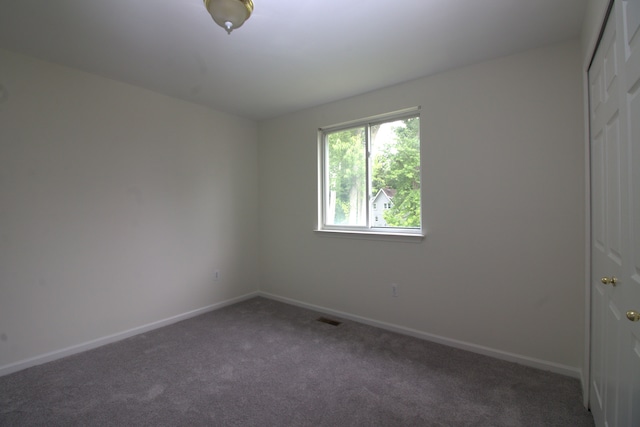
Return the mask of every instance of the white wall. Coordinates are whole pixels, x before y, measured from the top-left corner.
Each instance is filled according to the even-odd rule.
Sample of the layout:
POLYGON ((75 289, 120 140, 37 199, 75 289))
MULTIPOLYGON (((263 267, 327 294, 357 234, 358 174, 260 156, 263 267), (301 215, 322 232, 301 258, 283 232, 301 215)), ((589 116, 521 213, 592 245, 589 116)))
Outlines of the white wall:
POLYGON ((259 123, 261 290, 285 298, 460 341, 554 364, 577 374, 583 369, 584 311, 584 160, 580 42, 573 41, 467 67, 259 123), (328 237, 313 232, 317 217, 317 128, 409 107, 422 105, 423 177, 424 212, 429 235, 421 244, 328 237), (400 283, 400 298, 391 298, 390 285, 400 283))
POLYGON ((9 95, 0 105, 0 368, 16 363, 243 295, 257 290, 257 254, 255 243, 257 228, 257 127, 254 122, 214 111, 117 82, 0 50, 0 81, 9 95), (216 268, 222 273, 218 283, 212 279, 216 268))

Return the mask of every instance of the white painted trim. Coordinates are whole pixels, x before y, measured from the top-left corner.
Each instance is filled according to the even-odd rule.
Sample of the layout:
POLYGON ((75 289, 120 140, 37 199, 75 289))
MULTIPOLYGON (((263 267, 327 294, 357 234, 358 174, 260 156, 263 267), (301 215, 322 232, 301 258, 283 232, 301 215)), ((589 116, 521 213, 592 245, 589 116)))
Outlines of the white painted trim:
POLYGON ((589 68, 597 49, 601 31, 606 24, 607 14, 614 0, 609 0, 603 9, 599 11, 598 24, 598 30, 593 35, 583 59, 583 106, 584 128, 585 158, 585 260, 585 340, 583 369, 581 379, 584 406, 588 409, 590 400, 591 354, 591 191, 590 136, 589 91, 588 74, 589 68))
POLYGON ((415 329, 405 327, 355 315, 311 304, 261 291, 257 295, 267 298, 308 309, 332 315, 398 333, 472 352, 519 364, 536 368, 580 379, 583 373, 578 368, 555 363, 499 350, 420 331, 415 329))
POLYGON ((315 229, 314 231, 318 236, 325 237, 338 237, 354 239, 370 240, 389 241, 415 243, 419 243, 424 240, 425 236, 422 232, 418 233, 406 232, 391 232, 375 231, 379 229, 368 229, 372 231, 361 231, 332 228, 325 228, 323 229, 315 229))
POLYGON ((591 185, 590 178, 591 174, 590 165, 590 134, 589 101, 588 63, 583 71, 584 134, 585 154, 585 174, 584 178, 585 182, 585 250, 584 254, 585 258, 585 280, 584 284, 585 294, 584 327, 585 325, 584 340, 584 344, 583 367, 581 380, 581 384, 583 395, 583 404, 587 410, 589 406, 590 390, 590 362, 591 354, 590 350, 591 344, 591 238, 591 214, 590 210, 591 200, 591 185))
POLYGON ((113 334, 75 345, 9 364, 0 367, 0 377, 6 375, 34 366, 49 362, 112 343, 143 333, 156 329, 209 312, 214 311, 233 304, 258 296, 259 292, 253 292, 245 295, 227 300, 194 310, 124 331, 113 334))
POLYGON ((588 71, 590 65, 593 57, 595 54, 600 37, 601 31, 605 25, 608 12, 615 0, 609 0, 603 8, 599 12, 599 16, 597 21, 595 22, 599 22, 598 31, 593 34, 591 39, 587 47, 587 51, 585 53, 584 64, 583 69, 588 71))

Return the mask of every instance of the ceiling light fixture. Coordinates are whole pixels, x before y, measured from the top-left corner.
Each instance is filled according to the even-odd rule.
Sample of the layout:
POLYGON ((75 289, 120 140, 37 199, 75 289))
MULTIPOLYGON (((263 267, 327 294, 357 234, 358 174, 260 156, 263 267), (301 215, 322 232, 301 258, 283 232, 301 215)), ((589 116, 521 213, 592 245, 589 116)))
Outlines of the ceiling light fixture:
POLYGON ((239 28, 250 16, 254 7, 252 0, 204 0, 204 3, 208 11, 215 22, 226 30, 229 35, 234 29, 239 28))

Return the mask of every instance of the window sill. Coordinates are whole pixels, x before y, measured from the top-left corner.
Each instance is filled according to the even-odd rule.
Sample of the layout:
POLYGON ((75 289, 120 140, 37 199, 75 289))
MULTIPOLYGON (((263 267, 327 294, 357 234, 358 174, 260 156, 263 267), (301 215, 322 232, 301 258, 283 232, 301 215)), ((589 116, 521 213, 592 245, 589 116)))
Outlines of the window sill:
POLYGON ((411 233, 395 233, 375 232, 348 230, 320 229, 313 230, 318 236, 327 237, 332 237, 367 240, 388 241, 398 242, 419 243, 426 237, 421 232, 411 233))

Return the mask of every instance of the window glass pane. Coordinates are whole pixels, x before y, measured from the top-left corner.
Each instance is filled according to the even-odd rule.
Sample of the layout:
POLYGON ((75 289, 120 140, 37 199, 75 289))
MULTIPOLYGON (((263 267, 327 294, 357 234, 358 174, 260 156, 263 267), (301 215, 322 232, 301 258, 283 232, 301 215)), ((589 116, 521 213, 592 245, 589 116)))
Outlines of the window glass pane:
POLYGON ((367 226, 367 205, 368 201, 366 179, 366 140, 364 126, 330 133, 326 135, 327 176, 327 187, 325 213, 326 225, 367 226))
POLYGON ((419 116, 405 119, 387 122, 371 126, 371 149, 372 163, 371 204, 383 202, 385 209, 372 225, 376 227, 385 227, 420 228, 421 224, 420 199, 420 153, 419 116))

